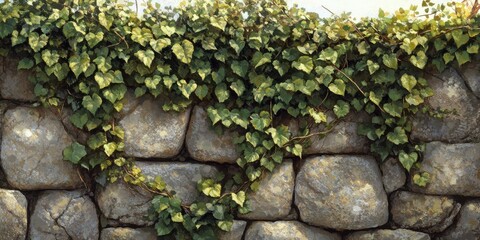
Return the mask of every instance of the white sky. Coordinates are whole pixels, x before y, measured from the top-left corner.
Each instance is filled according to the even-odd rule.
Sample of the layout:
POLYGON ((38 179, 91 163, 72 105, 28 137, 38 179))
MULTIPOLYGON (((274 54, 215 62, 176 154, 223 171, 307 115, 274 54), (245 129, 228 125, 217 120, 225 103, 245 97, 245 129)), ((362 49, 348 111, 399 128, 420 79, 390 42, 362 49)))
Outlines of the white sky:
MULTIPOLYGON (((380 8, 388 12, 393 12, 401 7, 407 8, 411 5, 421 5, 422 0, 285 0, 291 5, 296 2, 301 7, 305 8, 309 11, 316 12, 323 17, 327 17, 331 15, 328 11, 323 8, 322 5, 337 14, 344 12, 351 12, 353 17, 364 17, 362 16, 376 17, 380 8)), ((172 6, 178 4, 180 0, 153 0, 160 3, 163 6, 172 6)), ((449 2, 452 0, 431 0, 436 3, 444 3, 449 2)))

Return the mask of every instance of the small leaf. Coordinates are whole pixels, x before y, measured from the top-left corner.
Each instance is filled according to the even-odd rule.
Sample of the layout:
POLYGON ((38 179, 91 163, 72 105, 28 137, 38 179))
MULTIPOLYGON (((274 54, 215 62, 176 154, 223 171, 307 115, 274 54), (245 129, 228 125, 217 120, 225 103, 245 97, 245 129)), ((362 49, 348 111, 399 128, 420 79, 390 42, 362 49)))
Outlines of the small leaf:
POLYGON ((247 61, 243 60, 244 61, 233 61, 231 65, 231 68, 234 73, 241 77, 245 77, 248 70, 249 65, 247 61))
POLYGON ((396 127, 395 127, 394 131, 387 134, 387 138, 388 140, 396 145, 398 145, 403 144, 408 142, 408 137, 405 132, 405 131, 402 127, 398 126, 396 127))
POLYGON ((342 100, 338 100, 333 109, 336 116, 339 118, 345 117, 349 112, 350 111, 350 107, 349 103, 342 100))
POLYGON ((229 98, 230 94, 228 89, 227 88, 225 83, 221 83, 217 85, 215 89, 215 94, 217 98, 220 103, 224 102, 229 98))
POLYGON ((463 34, 463 30, 461 29, 456 29, 451 32, 453 38, 457 47, 458 48, 459 48, 468 42, 470 38, 468 34, 463 34))
POLYGON ((87 154, 85 148, 86 147, 82 145, 77 142, 75 142, 73 143, 63 150, 63 159, 71 162, 75 164, 78 164, 81 159, 87 154))
POLYGON ((31 69, 34 65, 34 64, 33 60, 32 60, 28 58, 23 58, 23 59, 19 61, 17 68, 17 70, 26 69, 31 69))
POLYGON ((102 98, 97 94, 95 93, 91 96, 84 96, 83 99, 82 103, 83 107, 89 111, 90 111, 94 116, 96 112, 101 105, 102 103, 102 98))
POLYGON ((344 96, 345 92, 346 85, 345 84, 343 80, 339 79, 335 79, 334 82, 330 83, 328 87, 331 92, 338 95, 343 96, 344 96))
POLYGON ((69 58, 69 66, 77 78, 78 78, 80 74, 86 72, 90 65, 90 58, 88 54, 89 53, 83 52, 79 55, 75 55, 69 58))
POLYGON ((102 12, 98 14, 100 24, 108 30, 110 30, 111 27, 113 23, 114 18, 112 17, 114 16, 107 15, 103 12, 102 12))
POLYGON ((134 54, 145 66, 150 67, 155 57, 155 53, 151 50, 145 50, 147 51, 141 50, 139 50, 134 54))
POLYGON ((280 125, 279 127, 275 128, 269 128, 266 132, 270 134, 272 137, 272 139, 277 146, 282 147, 289 141, 289 138, 291 134, 289 131, 288 127, 284 125, 280 125))
POLYGON ((91 48, 95 47, 99 42, 103 40, 104 34, 103 32, 98 32, 95 34, 91 32, 87 34, 86 33, 85 38, 88 44, 91 48))
POLYGON ((395 54, 385 54, 382 56, 383 64, 386 66, 395 70, 398 68, 398 64, 397 59, 395 54))
POLYGON ((232 200, 242 207, 243 207, 244 203, 246 199, 246 196, 244 191, 240 191, 237 193, 232 193, 232 200))
POLYGON ((399 160, 400 162, 404 167, 409 172, 414 163, 418 160, 418 156, 417 152, 413 152, 409 154, 407 154, 404 150, 400 150, 399 155, 399 160))
POLYGON ((197 87, 195 91, 195 95, 201 100, 205 98, 207 96, 208 92, 208 86, 204 85, 201 85, 197 86, 197 87))
POLYGON ((410 92, 411 92, 414 87, 416 86, 417 82, 416 78, 414 76, 406 74, 403 74, 400 80, 403 87, 410 92))
POLYGON ((117 147, 118 147, 116 143, 113 142, 109 142, 111 143, 108 143, 104 145, 103 144, 104 151, 107 156, 111 156, 117 149, 117 147))
POLYGON ((203 179, 205 180, 201 180, 198 184, 198 189, 204 193, 205 195, 210 197, 217 198, 221 196, 221 184, 215 183, 213 179, 203 179))
POLYGON ((193 45, 190 41, 185 39, 180 43, 182 44, 176 43, 172 46, 172 50, 175 55, 177 58, 177 59, 186 64, 189 64, 192 60, 194 50, 194 46, 193 45))
POLYGON ((314 64, 312 58, 307 56, 302 56, 296 61, 292 62, 292 67, 293 67, 299 70, 303 71, 308 74, 313 70, 314 66, 314 64))
POLYGON ((238 80, 236 81, 232 83, 231 82, 230 88, 238 95, 236 96, 241 96, 245 90, 245 86, 243 82, 244 81, 238 80))

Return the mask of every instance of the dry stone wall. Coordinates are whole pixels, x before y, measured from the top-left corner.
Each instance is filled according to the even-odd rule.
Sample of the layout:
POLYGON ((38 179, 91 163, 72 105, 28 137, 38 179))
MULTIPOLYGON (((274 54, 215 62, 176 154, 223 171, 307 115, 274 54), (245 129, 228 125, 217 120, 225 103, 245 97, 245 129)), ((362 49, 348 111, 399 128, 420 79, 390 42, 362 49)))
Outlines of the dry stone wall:
MULTIPOLYGON (((439 120, 421 114, 415 117, 411 138, 427 143, 421 167, 413 172, 424 171, 430 173, 430 181, 425 188, 412 185, 411 176, 401 166, 397 159, 391 158, 382 163, 369 154, 368 140, 357 135, 356 130, 359 122, 368 121, 368 116, 350 116, 336 126, 325 138, 313 140, 303 159, 285 159, 282 165, 261 181, 259 191, 248 195, 253 212, 243 215, 238 215, 231 232, 219 232, 220 239, 238 240, 279 239, 323 239, 327 240, 408 239, 416 240, 439 239, 451 239, 476 240, 480 237, 480 64, 472 63, 460 69, 451 69, 428 78, 436 94, 427 101, 435 108, 455 110, 455 114, 439 120)), ((0 240, 21 239, 126 239, 144 240, 157 238, 151 221, 146 217, 152 195, 137 188, 118 182, 101 186, 81 169, 62 160, 62 150, 73 141, 84 141, 86 134, 74 130, 67 122, 68 111, 35 107, 27 72, 15 70, 15 64, 5 60, 0 73, 0 118, 1 132, 0 165, 0 240)), ((130 92, 124 100, 124 110, 118 114, 119 123, 125 130, 125 153, 137 159, 137 164, 147 176, 161 175, 169 187, 188 203, 200 197, 196 190, 196 182, 202 178, 235 169, 235 161, 239 154, 232 142, 232 134, 227 132, 219 136, 210 126, 203 106, 196 106, 179 113, 164 112, 161 107, 163 99, 142 98, 136 100, 130 92)), ((286 120, 295 135, 296 120, 286 120)))

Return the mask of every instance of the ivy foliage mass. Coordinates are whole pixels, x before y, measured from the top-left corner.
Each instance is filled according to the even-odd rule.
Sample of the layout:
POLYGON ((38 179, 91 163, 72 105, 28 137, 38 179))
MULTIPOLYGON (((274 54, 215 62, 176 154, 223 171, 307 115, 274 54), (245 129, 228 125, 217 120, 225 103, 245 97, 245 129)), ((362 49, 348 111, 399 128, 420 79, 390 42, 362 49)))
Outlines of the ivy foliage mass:
MULTIPOLYGON (((0 55, 21 57, 17 69, 28 69, 33 72, 34 91, 44 105, 73 109, 70 119, 74 126, 90 133, 87 142, 76 142, 64 150, 64 158, 94 172, 98 179, 107 178, 112 182, 120 179, 158 194, 152 201, 152 215, 159 236, 175 234, 175 238, 214 239, 216 228, 227 231, 231 229, 235 214, 248 212, 246 192, 257 189, 262 176, 279 165, 287 154, 300 157, 311 138, 324 136, 340 119, 364 110, 371 116, 371 121, 362 125, 358 132, 371 140, 371 151, 382 160, 395 155, 407 170, 415 167, 422 153, 422 145, 414 143, 408 137, 412 128, 411 117, 418 112, 441 116, 445 113, 428 107, 424 101, 434 93, 423 76, 432 72, 468 63, 479 51, 480 33, 477 7, 459 3, 436 5, 427 0, 422 1, 422 8, 401 9, 390 15, 380 10, 378 18, 365 18, 355 22, 346 14, 323 19, 298 7, 288 7, 284 0, 195 0, 170 10, 148 2, 144 12, 138 15, 131 3, 114 0, 13 0, 0 3, 0 55), (133 160, 124 156, 123 130, 115 125, 115 113, 122 109, 122 100, 130 88, 137 98, 145 94, 168 99, 161 108, 166 111, 180 111, 192 105, 202 102, 213 125, 234 130, 236 143, 242 155, 236 162, 243 171, 200 181, 197 187, 208 199, 185 206, 172 192, 167 191, 161 176, 151 178, 143 175, 133 160), (300 120, 302 128, 298 135, 293 136, 290 128, 279 120, 289 116, 300 120), (312 124, 325 124, 325 132, 311 132, 312 124)), ((413 176, 416 184, 423 185, 428 181, 428 172, 413 176)))

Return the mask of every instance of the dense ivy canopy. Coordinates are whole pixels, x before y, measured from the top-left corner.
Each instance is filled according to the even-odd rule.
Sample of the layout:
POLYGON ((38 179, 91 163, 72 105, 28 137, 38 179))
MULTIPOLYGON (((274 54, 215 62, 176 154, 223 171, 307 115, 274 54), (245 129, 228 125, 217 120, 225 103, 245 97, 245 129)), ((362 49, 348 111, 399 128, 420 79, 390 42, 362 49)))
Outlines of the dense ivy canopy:
MULTIPOLYGON (((73 144, 64 150, 65 159, 96 172, 99 179, 106 176, 111 182, 120 179, 159 194, 152 202, 158 235, 175 234, 176 238, 212 239, 215 227, 229 231, 235 213, 248 211, 245 193, 249 188, 255 190, 262 175, 281 163, 286 153, 300 157, 311 138, 323 136, 338 121, 326 119, 330 115, 339 120, 351 113, 366 111, 371 117, 371 122, 362 125, 358 132, 371 140, 371 151, 381 159, 396 155, 407 171, 414 167, 422 151, 422 145, 410 142, 411 116, 420 111, 442 117, 443 111, 430 109, 423 102, 434 93, 423 76, 433 71, 442 71, 449 66, 459 66, 469 61, 479 51, 480 33, 477 7, 459 3, 437 5, 425 0, 421 9, 414 6, 388 14, 381 11, 378 18, 365 18, 355 22, 345 15, 322 19, 297 7, 289 8, 283 0, 196 0, 182 4, 177 8, 164 10, 149 2, 143 13, 134 12, 132 4, 114 0, 16 0, 0 3, 0 54, 4 56, 20 56, 18 69, 31 69, 35 93, 44 104, 74 110, 70 120, 78 128, 90 132, 87 142, 73 144), (235 129, 235 142, 242 154, 237 163, 244 170, 227 178, 205 179, 199 182, 199 189, 211 200, 187 206, 166 190, 160 175, 153 180, 143 176, 133 161, 123 156, 123 130, 115 125, 114 113, 122 109, 122 100, 129 88, 138 97, 143 95, 164 96, 169 100, 161 107, 167 111, 179 111, 193 104, 201 104, 207 107, 209 117, 213 125, 235 129), (293 137, 290 129, 278 120, 289 116, 301 119, 301 134, 293 137), (326 132, 310 132, 311 124, 325 124, 326 132)), ((428 172, 414 177, 416 184, 424 185, 428 179, 428 172)))

